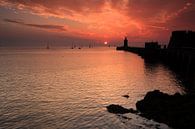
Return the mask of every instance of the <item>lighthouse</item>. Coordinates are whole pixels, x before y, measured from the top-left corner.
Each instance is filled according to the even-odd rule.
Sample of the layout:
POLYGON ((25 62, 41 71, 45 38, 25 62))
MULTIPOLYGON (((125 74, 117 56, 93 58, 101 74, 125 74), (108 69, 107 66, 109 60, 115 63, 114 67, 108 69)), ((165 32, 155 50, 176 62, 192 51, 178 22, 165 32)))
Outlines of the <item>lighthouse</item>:
POLYGON ((128 48, 128 41, 127 37, 125 37, 124 42, 124 48, 128 48))

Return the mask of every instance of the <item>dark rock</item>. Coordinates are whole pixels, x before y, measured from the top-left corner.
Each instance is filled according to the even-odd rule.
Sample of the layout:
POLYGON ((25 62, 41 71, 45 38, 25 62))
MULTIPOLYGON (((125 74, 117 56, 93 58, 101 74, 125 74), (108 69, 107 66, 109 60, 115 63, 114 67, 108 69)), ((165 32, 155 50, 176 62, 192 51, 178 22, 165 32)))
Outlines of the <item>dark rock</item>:
POLYGON ((132 108, 129 109, 130 113, 136 114, 139 113, 138 111, 132 108))
POLYGON ((124 95, 121 97, 129 98, 129 95, 124 95))
POLYGON ((149 91, 146 95, 143 100, 137 102, 136 104, 137 110, 141 112, 141 116, 143 116, 149 119, 152 119, 158 122, 161 122, 166 124, 174 128, 181 129, 194 129, 195 127, 195 94, 189 94, 181 95, 177 93, 173 95, 169 95, 161 92, 157 90, 154 91, 150 92, 149 91))
POLYGON ((108 112, 116 114, 122 114, 129 113, 132 111, 129 109, 127 109, 119 105, 112 104, 106 107, 108 111, 108 112))

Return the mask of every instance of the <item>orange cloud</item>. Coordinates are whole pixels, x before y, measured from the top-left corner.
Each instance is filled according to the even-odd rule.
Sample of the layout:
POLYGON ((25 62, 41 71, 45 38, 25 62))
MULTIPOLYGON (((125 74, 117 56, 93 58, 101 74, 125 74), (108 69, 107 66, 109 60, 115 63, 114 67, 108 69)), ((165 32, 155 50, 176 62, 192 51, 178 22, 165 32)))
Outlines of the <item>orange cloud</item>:
MULTIPOLYGON (((54 1, 34 0, 0 0, 0 6, 3 6, 16 9, 30 12, 31 14, 38 15, 45 17, 55 17, 61 19, 67 19, 74 22, 81 23, 84 27, 75 28, 74 26, 69 25, 68 33, 73 35, 77 35, 82 37, 99 38, 105 38, 122 37, 128 35, 131 37, 139 37, 151 38, 159 32, 163 31, 163 32, 173 28, 170 28, 170 24, 173 20, 189 10, 194 10, 194 2, 190 1, 176 0, 138 0, 140 1, 134 0, 75 0, 58 0, 54 1)), ((64 32, 60 24, 58 30, 64 32)), ((33 26, 35 27, 44 28, 44 26, 33 26)))

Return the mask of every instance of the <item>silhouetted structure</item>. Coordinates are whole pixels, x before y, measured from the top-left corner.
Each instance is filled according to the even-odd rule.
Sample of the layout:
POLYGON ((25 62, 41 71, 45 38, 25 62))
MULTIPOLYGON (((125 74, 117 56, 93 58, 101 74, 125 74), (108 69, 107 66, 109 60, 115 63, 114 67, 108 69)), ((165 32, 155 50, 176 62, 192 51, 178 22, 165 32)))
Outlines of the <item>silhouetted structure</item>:
POLYGON ((124 40, 124 45, 116 48, 118 50, 128 50, 129 46, 128 48, 128 40, 126 36, 124 40))
POLYGON ((159 42, 145 42, 145 46, 144 53, 142 53, 142 56, 148 59, 149 57, 149 59, 153 59, 156 58, 157 54, 161 48, 161 46, 157 43, 159 42))
POLYGON ((145 44, 145 48, 148 49, 160 49, 160 44, 159 46, 158 42, 146 42, 145 44))
POLYGON ((195 32, 191 31, 173 31, 170 40, 168 47, 169 49, 174 48, 174 49, 179 48, 195 48, 195 32))
POLYGON ((125 37, 124 42, 124 48, 128 48, 128 41, 127 37, 125 37))
POLYGON ((144 58, 145 60, 154 62, 152 61, 158 60, 162 61, 172 68, 181 78, 184 83, 190 88, 195 89, 195 32, 191 31, 174 31, 171 36, 168 48, 164 47, 162 50, 158 42, 146 42, 145 44, 145 48, 135 47, 125 47, 126 39, 124 42, 124 46, 122 47, 117 47, 117 50, 122 50, 132 52, 137 54, 144 58))
POLYGON ((167 47, 165 44, 163 48, 166 49, 167 47))

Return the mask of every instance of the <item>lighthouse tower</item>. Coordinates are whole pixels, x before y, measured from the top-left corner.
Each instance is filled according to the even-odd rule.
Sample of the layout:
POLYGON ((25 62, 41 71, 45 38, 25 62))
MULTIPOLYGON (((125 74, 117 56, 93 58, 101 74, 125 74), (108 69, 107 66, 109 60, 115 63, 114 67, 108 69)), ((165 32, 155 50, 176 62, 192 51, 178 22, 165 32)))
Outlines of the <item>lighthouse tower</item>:
POLYGON ((127 37, 125 37, 124 42, 124 48, 128 48, 128 42, 127 37))

